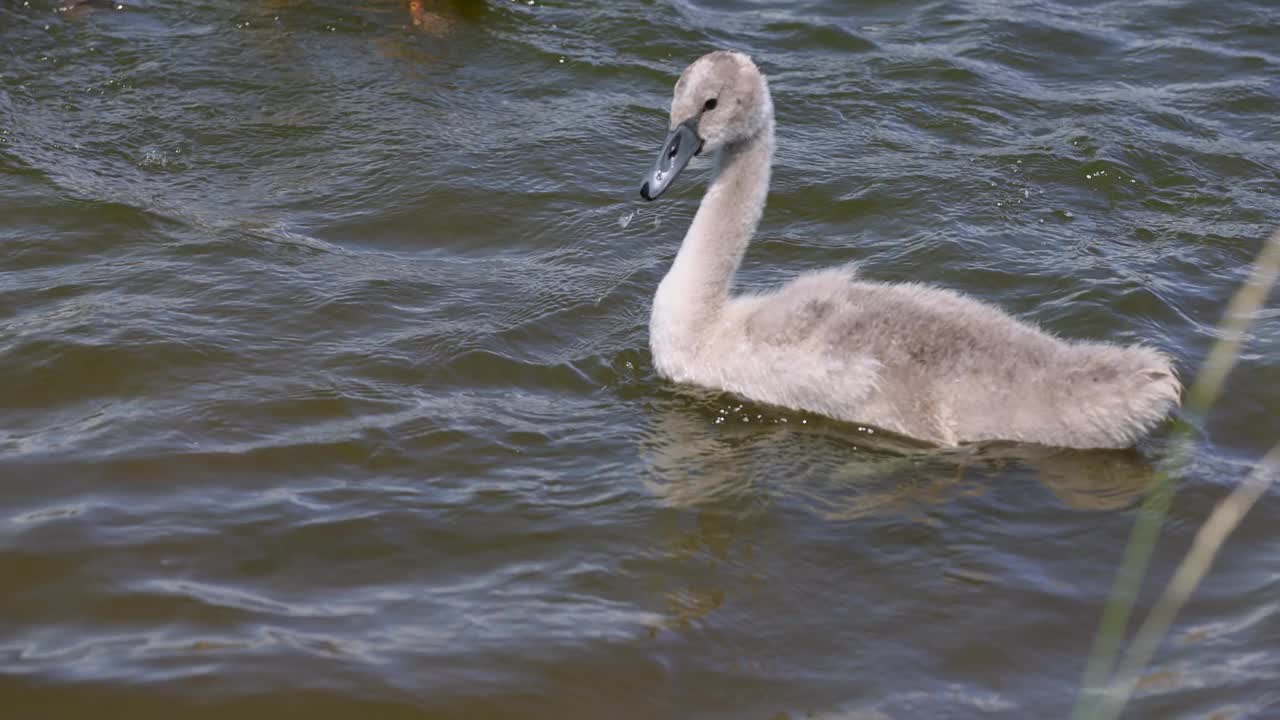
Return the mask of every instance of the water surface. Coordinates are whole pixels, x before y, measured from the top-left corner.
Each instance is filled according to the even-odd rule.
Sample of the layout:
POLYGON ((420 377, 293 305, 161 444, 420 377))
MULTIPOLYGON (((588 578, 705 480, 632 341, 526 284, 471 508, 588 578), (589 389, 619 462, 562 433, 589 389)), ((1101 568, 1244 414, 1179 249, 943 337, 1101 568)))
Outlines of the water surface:
MULTIPOLYGON (((861 428, 674 387, 655 376, 647 346, 647 306, 705 187, 706 168, 689 171, 660 203, 641 204, 637 187, 664 135, 671 85, 685 64, 716 46, 750 51, 769 75, 778 112, 778 155, 769 209, 738 280, 743 288, 768 286, 804 270, 857 261, 866 277, 930 282, 980 296, 1064 336, 1148 343, 1171 354, 1187 378, 1205 357, 1224 307, 1280 212, 1280 14, 1269 2, 797 2, 435 3, 440 20, 416 25, 407 3, 168 1, 92 4, 64 12, 54 2, 0 3, 0 577, 0 703, 15 717, 390 717, 1064 718, 1075 699, 1094 630, 1168 428, 1130 453, 1073 453, 1005 447, 936 453, 861 428)), ((1262 718, 1280 715, 1280 495, 1272 490, 1243 524, 1161 648, 1129 718, 1262 718)), ((1144 614, 1210 509, 1280 435, 1280 312, 1264 310, 1222 402, 1198 430, 1202 442, 1166 525, 1138 611, 1144 614)))

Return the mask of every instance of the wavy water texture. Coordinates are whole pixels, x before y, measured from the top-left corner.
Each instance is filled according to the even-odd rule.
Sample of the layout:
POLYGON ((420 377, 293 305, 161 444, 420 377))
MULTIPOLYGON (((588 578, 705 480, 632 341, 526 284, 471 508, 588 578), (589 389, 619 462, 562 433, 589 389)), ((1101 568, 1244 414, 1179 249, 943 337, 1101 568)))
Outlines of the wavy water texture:
MULTIPOLYGON (((697 204, 709 163, 692 167, 661 203, 639 204, 638 183, 665 133, 672 82, 687 63, 714 46, 750 51, 769 76, 780 122, 773 194, 738 282, 744 289, 778 283, 803 270, 856 261, 865 277, 938 283, 999 304, 1064 336, 1146 343, 1169 353, 1189 378, 1215 340, 1221 312, 1280 214, 1280 16, 1269 3, 968 1, 890 3, 699 1, 594 3, 437 0, 443 24, 416 27, 408 3, 269 0, 0 1, 0 579, 0 705, 16 717, 116 712, 136 717, 356 717, 1065 717, 1137 505, 1150 487, 1164 436, 1124 453, 1083 453, 1000 445, 939 453, 881 432, 667 385, 654 376, 647 347, 648 303, 697 204)), ((1129 717, 1262 717, 1277 710, 1279 549, 1268 522, 1280 506, 1273 490, 1241 525, 1137 689, 1129 717)), ((1160 587, 1210 508, 1280 435, 1277 311, 1261 310, 1172 509, 1151 573, 1160 587)))

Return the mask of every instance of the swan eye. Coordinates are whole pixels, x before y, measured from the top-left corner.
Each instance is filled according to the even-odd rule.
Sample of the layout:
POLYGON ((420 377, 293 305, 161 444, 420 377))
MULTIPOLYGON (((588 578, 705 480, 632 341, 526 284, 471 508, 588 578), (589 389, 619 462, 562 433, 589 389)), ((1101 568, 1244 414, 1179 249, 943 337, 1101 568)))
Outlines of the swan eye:
POLYGON ((704 111, 708 111, 716 109, 717 104, 717 98, 709 98, 704 104, 704 111))

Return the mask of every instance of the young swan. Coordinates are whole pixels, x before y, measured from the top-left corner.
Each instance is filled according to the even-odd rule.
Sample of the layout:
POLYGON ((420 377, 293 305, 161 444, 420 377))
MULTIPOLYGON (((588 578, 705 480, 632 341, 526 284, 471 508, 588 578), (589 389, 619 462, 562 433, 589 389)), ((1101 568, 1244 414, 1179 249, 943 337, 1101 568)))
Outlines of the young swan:
POLYGON ((847 268, 807 273, 771 292, 730 297, 731 282, 765 207, 774 143, 774 112, 766 79, 747 55, 719 50, 700 58, 684 71, 675 87, 671 110, 671 131, 640 192, 646 200, 657 199, 696 153, 716 153, 716 171, 670 270, 655 293, 650 326, 650 344, 657 371, 675 381, 729 391, 749 399, 871 425, 944 446, 987 440, 1008 440, 1078 448, 1129 447, 1164 418, 1179 401, 1181 387, 1168 358, 1153 349, 1060 340, 985 303, 945 289, 855 280, 847 268))

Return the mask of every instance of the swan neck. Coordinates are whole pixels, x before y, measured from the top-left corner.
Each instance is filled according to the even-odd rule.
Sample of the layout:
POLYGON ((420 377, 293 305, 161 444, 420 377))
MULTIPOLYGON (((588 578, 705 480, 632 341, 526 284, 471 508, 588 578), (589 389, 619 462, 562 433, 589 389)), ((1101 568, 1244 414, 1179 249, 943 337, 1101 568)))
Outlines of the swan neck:
POLYGON ((772 121, 762 131, 748 139, 723 147, 718 158, 716 173, 693 220, 670 271, 660 290, 678 293, 678 306, 685 312, 711 319, 728 300, 733 278, 761 218, 768 194, 774 141, 772 121))

